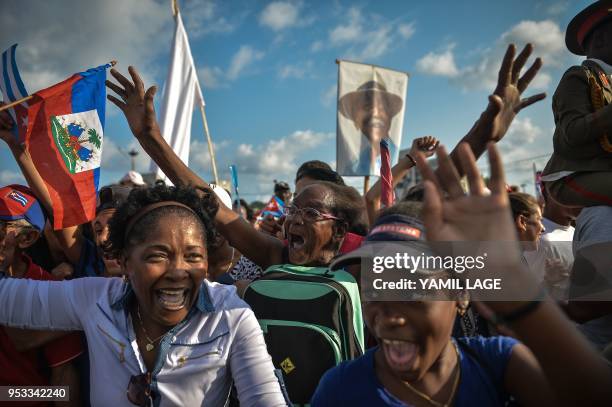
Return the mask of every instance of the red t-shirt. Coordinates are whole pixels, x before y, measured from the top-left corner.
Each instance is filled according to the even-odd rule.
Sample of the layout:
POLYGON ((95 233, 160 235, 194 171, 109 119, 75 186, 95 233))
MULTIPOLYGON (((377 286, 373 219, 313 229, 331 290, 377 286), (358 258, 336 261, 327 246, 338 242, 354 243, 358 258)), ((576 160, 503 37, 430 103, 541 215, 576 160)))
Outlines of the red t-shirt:
MULTIPOLYGON (((5 332, 4 328, 0 326, 0 385, 24 386, 29 385, 45 386, 49 384, 49 378, 50 368, 56 367, 68 362, 77 357, 83 352, 81 333, 72 333, 48 343, 42 347, 22 352, 17 351, 12 341, 5 332)), ((29 265, 24 278, 36 280, 56 280, 51 274, 32 262, 30 258, 24 255, 23 259, 29 265)), ((19 406, 34 405, 45 405, 43 404, 28 404, 21 402, 19 406)))

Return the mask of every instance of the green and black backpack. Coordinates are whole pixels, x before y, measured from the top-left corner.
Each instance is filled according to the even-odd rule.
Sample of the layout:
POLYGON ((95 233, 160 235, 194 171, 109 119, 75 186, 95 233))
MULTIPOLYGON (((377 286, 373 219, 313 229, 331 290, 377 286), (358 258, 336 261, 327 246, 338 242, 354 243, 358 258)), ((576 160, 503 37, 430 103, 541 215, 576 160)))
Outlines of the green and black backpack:
POLYGON ((345 271, 330 272, 326 267, 306 267, 290 265, 277 265, 267 269, 261 278, 252 282, 245 291, 244 299, 252 308, 262 328, 269 353, 276 368, 282 370, 290 401, 296 405, 307 405, 324 373, 341 362, 355 358, 363 354, 364 348, 364 332, 359 291, 355 279, 345 271))

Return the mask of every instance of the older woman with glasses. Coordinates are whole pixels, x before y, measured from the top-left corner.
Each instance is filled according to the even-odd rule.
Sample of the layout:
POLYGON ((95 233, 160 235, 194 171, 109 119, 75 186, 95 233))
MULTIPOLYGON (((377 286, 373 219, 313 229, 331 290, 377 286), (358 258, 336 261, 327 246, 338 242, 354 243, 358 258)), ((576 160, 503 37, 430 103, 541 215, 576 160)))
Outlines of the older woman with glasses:
POLYGON ((119 278, 88 278, 59 282, 45 282, 10 279, 0 279, 0 324, 32 329, 84 330, 88 342, 92 381, 91 404, 105 406, 140 405, 223 406, 234 382, 242 406, 281 406, 287 405, 257 321, 248 306, 236 296, 234 287, 207 282, 208 249, 215 232, 212 220, 216 206, 207 193, 201 198, 193 189, 159 186, 152 189, 134 190, 112 219, 110 225, 109 249, 120 259, 121 266, 128 278, 127 282, 119 278))

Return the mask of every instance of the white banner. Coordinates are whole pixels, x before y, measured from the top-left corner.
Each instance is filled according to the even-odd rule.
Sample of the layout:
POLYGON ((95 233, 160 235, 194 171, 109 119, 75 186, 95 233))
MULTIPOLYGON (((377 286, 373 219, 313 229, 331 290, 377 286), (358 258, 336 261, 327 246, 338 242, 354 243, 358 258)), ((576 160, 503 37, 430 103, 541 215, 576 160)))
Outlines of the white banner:
MULTIPOLYGON (((171 60, 167 78, 164 88, 160 112, 160 128, 163 136, 170 146, 186 165, 188 165, 192 118, 194 109, 204 105, 204 101, 201 91, 187 36, 179 13, 175 16, 176 22, 176 27, 171 54, 171 60)), ((159 178, 171 183, 152 160, 150 170, 159 178)))
POLYGON ((380 141, 384 138, 388 139, 392 163, 397 162, 402 134, 406 95, 408 83, 408 74, 376 66, 345 61, 339 61, 337 125, 337 170, 340 175, 349 176, 358 176, 379 175, 380 167, 380 141))

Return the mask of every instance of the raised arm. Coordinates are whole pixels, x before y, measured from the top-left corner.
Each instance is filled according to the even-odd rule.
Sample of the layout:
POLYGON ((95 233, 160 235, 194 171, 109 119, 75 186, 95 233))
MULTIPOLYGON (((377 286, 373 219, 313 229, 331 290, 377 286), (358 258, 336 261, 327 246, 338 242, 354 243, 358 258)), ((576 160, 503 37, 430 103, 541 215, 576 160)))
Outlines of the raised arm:
MULTIPOLYGON (((508 325, 533 353, 560 405, 574 406, 584 404, 584 394, 589 394, 589 405, 606 406, 612 404, 612 371, 563 314, 554 301, 548 298, 542 301, 535 294, 538 289, 527 284, 531 275, 522 268, 518 243, 515 250, 510 250, 510 246, 504 246, 504 253, 496 258, 495 264, 488 264, 487 269, 503 270, 504 281, 518 282, 526 293, 533 292, 534 301, 491 301, 486 304, 498 315, 505 316, 516 315, 508 325)), ((438 178, 420 154, 417 158, 417 163, 425 179, 425 200, 423 218, 429 241, 491 241, 517 242, 516 232, 511 218, 501 158, 492 142, 488 148, 491 171, 490 195, 486 195, 483 181, 470 148, 465 143, 458 147, 458 158, 468 178, 470 193, 465 195, 460 186, 458 172, 453 163, 442 147, 438 149, 439 170, 446 176, 438 178)), ((519 393, 533 391, 533 387, 516 389, 519 393)), ((530 373, 535 374, 538 369, 532 369, 530 373)))
POLYGON ((507 49, 502 61, 498 77, 497 85, 492 95, 490 95, 487 107, 473 126, 451 153, 450 156, 460 176, 464 175, 459 159, 459 151, 458 146, 462 143, 467 143, 477 160, 483 154, 489 142, 498 142, 503 138, 517 114, 524 108, 547 97, 545 93, 541 93, 522 99, 522 95, 538 72, 542 65, 542 60, 538 57, 524 74, 520 76, 521 71, 533 51, 533 47, 530 43, 525 46, 520 54, 515 58, 516 49, 514 44, 510 44, 507 49))
MULTIPOLYGON (((25 178, 28 184, 49 216, 53 214, 51 198, 45 184, 24 144, 20 144, 10 131, 13 126, 12 119, 6 110, 0 113, 0 137, 7 145, 11 151, 25 178)), ((74 226, 59 230, 53 232, 61 248, 69 262, 74 265, 77 265, 80 257, 83 237, 79 226, 74 226)))
MULTIPOLYGON (((407 156, 400 157, 398 163, 392 167, 392 181, 393 189, 403 179, 407 176, 409 170, 415 165, 414 160, 417 151, 420 151, 428 157, 432 155, 439 142, 434 136, 426 136, 414 139, 410 150, 407 156)), ((365 199, 369 225, 373 223, 380 208, 381 190, 381 182, 379 178, 376 183, 369 189, 365 195, 365 199)))
POLYGON ((44 281, 10 278, 0 278, 0 325, 25 329, 74 331, 84 329, 79 315, 87 316, 91 305, 95 305, 96 292, 105 284, 109 284, 101 278, 85 278, 68 281, 44 281))
MULTIPOLYGON (((138 73, 132 66, 128 68, 132 81, 131 81, 112 68, 111 73, 120 85, 107 81, 107 86, 117 94, 121 99, 111 95, 107 98, 123 111, 133 134, 147 153, 175 185, 191 185, 198 188, 209 189, 208 184, 184 164, 167 143, 162 136, 157 121, 153 101, 156 90, 154 86, 145 91, 144 85, 138 73)), ((283 243, 277 239, 257 231, 237 214, 223 205, 219 205, 219 209, 215 220, 219 231, 223 234, 230 244, 262 268, 282 262, 283 243)))

